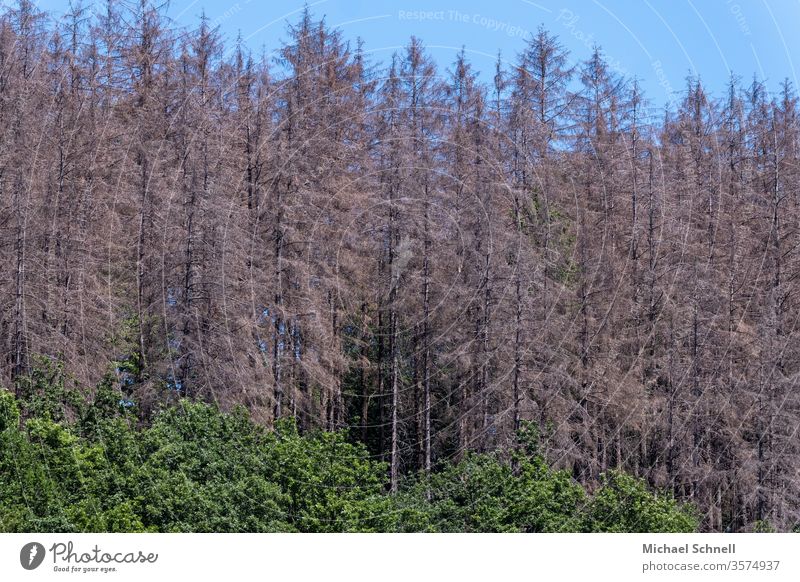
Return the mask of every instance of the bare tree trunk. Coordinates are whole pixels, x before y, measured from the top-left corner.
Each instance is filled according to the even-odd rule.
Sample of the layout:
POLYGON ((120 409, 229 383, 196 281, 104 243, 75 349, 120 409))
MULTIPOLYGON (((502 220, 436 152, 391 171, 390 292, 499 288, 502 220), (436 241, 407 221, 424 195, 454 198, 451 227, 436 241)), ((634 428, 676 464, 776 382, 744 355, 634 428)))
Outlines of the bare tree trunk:
POLYGON ((276 203, 276 219, 274 231, 274 250, 276 290, 274 298, 273 351, 273 396, 274 400, 273 415, 274 420, 282 418, 282 406, 284 394, 282 374, 282 356, 285 339, 285 323, 283 308, 283 264, 284 234, 282 222, 283 210, 283 199, 281 195, 279 185, 276 203))
POLYGON ((26 356, 27 358, 25 326, 25 288, 26 254, 27 211, 23 206, 22 185, 19 181, 15 186, 14 194, 17 218, 15 242, 16 263, 15 284, 13 355, 12 381, 23 374, 27 367, 26 356))
POLYGON ((430 273, 429 256, 431 243, 429 229, 429 201, 428 184, 425 185, 424 216, 423 269, 423 320, 422 339, 423 343, 422 354, 423 411, 424 419, 424 469, 426 474, 430 474, 431 466, 431 405, 429 361, 430 357, 429 321, 430 317, 430 273))
POLYGON ((143 368, 146 361, 145 327, 147 318, 145 300, 145 275, 146 267, 145 260, 146 236, 148 197, 148 184, 149 174, 147 155, 141 150, 140 155, 141 173, 139 222, 137 244, 136 275, 138 328, 139 358, 143 368))
MULTIPOLYGON (((390 317, 391 338, 390 336, 392 397, 391 410, 391 436, 390 489, 393 493, 397 491, 399 479, 399 445, 398 422, 399 394, 399 358, 397 342, 397 319, 396 314, 392 313, 390 317)), ((389 301, 393 301, 392 297, 389 301)))

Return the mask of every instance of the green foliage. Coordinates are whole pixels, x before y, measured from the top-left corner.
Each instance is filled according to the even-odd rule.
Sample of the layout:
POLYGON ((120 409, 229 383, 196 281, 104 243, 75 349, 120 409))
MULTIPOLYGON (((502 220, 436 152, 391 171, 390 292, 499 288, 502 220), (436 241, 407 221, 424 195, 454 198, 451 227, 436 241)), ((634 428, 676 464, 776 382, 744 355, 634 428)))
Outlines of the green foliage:
POLYGON ((301 436, 294 425, 283 422, 274 433, 254 424, 240 408, 227 415, 212 406, 186 401, 159 414, 148 428, 136 429, 134 419, 118 411, 102 386, 85 419, 74 424, 58 424, 45 415, 28 419, 21 431, 17 427, 13 397, 4 391, 0 396, 0 408, 5 428, 0 435, 0 531, 233 531, 381 531, 391 528, 391 498, 384 493, 385 465, 371 461, 363 446, 348 443, 343 433, 324 433, 301 436), (86 418, 91 417, 91 430, 86 430, 86 418))
MULTIPOLYGON (((241 410, 222 415, 215 407, 183 400, 178 406, 159 413, 151 428, 142 432, 138 442, 138 467, 135 473, 135 498, 144 523, 164 531, 181 532, 246 531, 263 532, 292 530, 293 526, 285 521, 287 497, 270 478, 266 444, 269 439, 264 430, 251 422, 241 410)), ((129 458, 123 450, 119 456, 129 458)))
POLYGON ((551 470, 540 457, 519 456, 516 460, 516 469, 493 454, 469 454, 459 464, 447 466, 427 479, 416 480, 399 497, 399 502, 412 519, 411 528, 415 530, 457 532, 542 532, 575 531, 578 524, 577 517, 585 501, 585 492, 564 472, 551 470))
POLYGON ((144 362, 143 356, 139 351, 138 336, 141 325, 137 314, 130 314, 123 319, 115 333, 109 338, 109 342, 120 354, 113 363, 120 373, 126 373, 137 379, 143 375, 144 371, 144 362))
POLYGON ((73 422, 64 416, 53 393, 68 397, 66 389, 51 390, 40 384, 20 402, 8 391, 0 390, 0 531, 71 532, 268 532, 272 531, 341 532, 418 531, 442 532, 693 531, 697 526, 696 516, 670 498, 651 494, 641 481, 620 473, 608 473, 599 491, 591 497, 565 472, 550 469, 540 453, 536 425, 524 425, 512 459, 495 454, 468 454, 458 463, 444 464, 429 476, 410 476, 396 495, 387 494, 387 465, 373 460, 362 444, 349 442, 346 432, 301 434, 291 421, 281 421, 272 431, 251 421, 243 409, 225 413, 210 405, 185 400, 161 412, 145 427, 130 412, 120 407, 113 383, 108 378, 96 389, 94 402, 83 404, 83 413, 73 422), (19 407, 29 412, 20 426, 19 407))
POLYGON ((18 403, 24 417, 34 416, 48 418, 54 421, 59 422, 72 419, 81 414, 85 402, 81 395, 76 382, 64 370, 63 363, 59 360, 37 355, 35 359, 35 364, 29 374, 16 379, 16 390, 19 397, 18 403))
POLYGON ((4 389, 0 388, 0 433, 8 429, 14 429, 18 427, 20 415, 18 406, 14 397, 11 393, 4 389))
POLYGON ((643 481, 617 471, 612 471, 603 475, 603 485, 592 499, 582 520, 582 530, 589 532, 651 532, 656 533, 697 531, 698 518, 690 508, 679 504, 669 495, 655 495, 649 492, 643 481))
POLYGON ((775 533, 776 531, 770 522, 766 520, 758 520, 753 523, 752 529, 752 533, 775 533))
POLYGON ((289 517, 299 530, 317 532, 356 531, 384 531, 391 527, 391 500, 384 493, 386 465, 371 460, 365 447, 348 443, 345 433, 332 433, 318 432, 302 438, 292 422, 283 422, 278 425, 269 455, 270 474, 289 496, 289 517))
POLYGON ((573 286, 576 282, 580 274, 580 269, 578 265, 570 259, 566 258, 559 263, 555 268, 554 275, 555 279, 567 287, 573 286))

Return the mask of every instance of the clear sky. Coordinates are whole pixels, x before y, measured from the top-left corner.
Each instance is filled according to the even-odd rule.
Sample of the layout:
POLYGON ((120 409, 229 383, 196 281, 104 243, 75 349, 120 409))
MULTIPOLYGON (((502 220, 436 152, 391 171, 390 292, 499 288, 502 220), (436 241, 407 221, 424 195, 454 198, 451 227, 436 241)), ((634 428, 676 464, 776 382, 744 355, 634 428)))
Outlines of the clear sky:
MULTIPOLYGON (((601 46, 614 70, 639 78, 654 105, 661 105, 684 87, 687 74, 699 74, 712 93, 722 94, 731 71, 749 80, 754 74, 765 81, 773 92, 785 77, 800 86, 800 0, 426 0, 308 0, 315 17, 325 17, 328 24, 341 29, 346 39, 362 38, 373 61, 383 63, 414 34, 422 39, 436 60, 447 68, 463 45, 485 80, 490 80, 498 49, 506 60, 513 60, 529 34, 544 24, 571 51, 573 60, 586 59, 595 43, 601 46)), ((194 26, 202 10, 232 44, 239 32, 253 50, 274 51, 285 37, 286 21, 295 22, 304 5, 304 0, 170 0, 168 13, 179 26, 194 26)), ((40 7, 56 14, 63 12, 68 0, 39 0, 40 7)))

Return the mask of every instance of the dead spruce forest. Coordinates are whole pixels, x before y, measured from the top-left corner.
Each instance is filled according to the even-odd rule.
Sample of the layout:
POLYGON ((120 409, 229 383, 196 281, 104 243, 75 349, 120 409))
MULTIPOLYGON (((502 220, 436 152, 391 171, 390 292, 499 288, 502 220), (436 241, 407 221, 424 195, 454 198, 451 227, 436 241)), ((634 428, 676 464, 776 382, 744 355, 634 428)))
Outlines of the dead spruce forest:
POLYGON ((591 490, 607 470, 620 469, 699 507, 702 530, 742 531, 761 521, 785 531, 800 521, 800 404, 797 383, 800 372, 800 124, 795 87, 742 76, 713 91, 689 77, 669 107, 647 99, 634 79, 620 78, 604 61, 602 51, 574 56, 543 28, 521 45, 519 55, 499 55, 495 72, 476 74, 464 50, 447 65, 436 65, 418 38, 384 62, 306 10, 286 27, 280 51, 263 54, 223 40, 206 18, 190 30, 178 28, 148 3, 104 3, 53 19, 23 0, 0 16, 0 383, 11 390, 36 370, 59 368, 88 395, 109 372, 125 406, 135 407, 140 419, 180 398, 218 403, 223 410, 242 404, 261 425, 294 416, 300 429, 344 430, 386 464, 390 491, 408 473, 429 472, 470 452, 514 451, 521 423, 536 426, 545 458, 591 490))

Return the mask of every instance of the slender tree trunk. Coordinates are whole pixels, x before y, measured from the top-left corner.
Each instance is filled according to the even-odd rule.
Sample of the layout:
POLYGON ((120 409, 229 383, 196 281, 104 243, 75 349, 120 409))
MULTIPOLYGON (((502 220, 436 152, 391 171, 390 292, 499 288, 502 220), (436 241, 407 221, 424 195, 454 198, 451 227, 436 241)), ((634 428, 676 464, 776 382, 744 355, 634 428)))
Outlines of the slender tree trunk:
POLYGON ((283 200, 279 188, 276 204, 276 220, 274 234, 275 280, 276 284, 275 301, 273 317, 274 321, 273 344, 273 393, 274 401, 273 416, 275 420, 282 418, 282 406, 284 395, 282 372, 282 355, 284 348, 283 344, 285 340, 285 321, 283 311, 283 260, 284 236, 282 220, 283 210, 282 206, 283 200))
POLYGON ((428 186, 426 183, 425 192, 423 258, 423 320, 422 339, 423 343, 422 354, 423 411, 424 419, 424 469, 426 474, 430 474, 431 466, 431 404, 429 359, 430 361, 430 332, 429 328, 430 310, 430 271, 429 256, 431 243, 429 229, 429 197, 428 186))
POLYGON ((369 341, 369 333, 366 328, 367 308, 366 303, 362 303, 361 307, 362 325, 364 327, 361 338, 362 344, 360 352, 362 361, 359 366, 359 381, 361 389, 361 415, 360 422, 361 442, 366 444, 368 439, 369 413, 369 407, 370 399, 368 382, 367 382, 364 362, 368 361, 369 351, 368 343, 369 341))
POLYGON ((391 450, 390 481, 390 489, 392 493, 397 491, 399 479, 399 445, 398 422, 399 394, 399 358, 397 342, 397 317, 393 312, 390 316, 391 340, 391 382, 392 386, 391 425, 391 450))
POLYGON ((15 284, 13 358, 12 381, 23 374, 26 370, 26 355, 27 357, 25 330, 25 291, 27 211, 23 207, 22 184, 18 182, 15 186, 15 196, 17 221, 15 243, 16 263, 15 284))
POLYGON ((137 247, 136 279, 137 291, 138 339, 139 346, 140 370, 144 367, 146 357, 145 328, 146 324, 145 285, 144 277, 146 269, 145 260, 146 231, 148 207, 148 179, 149 169, 146 153, 140 152, 141 160, 140 208, 137 247))

